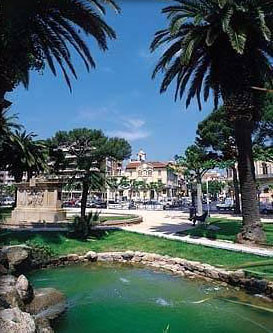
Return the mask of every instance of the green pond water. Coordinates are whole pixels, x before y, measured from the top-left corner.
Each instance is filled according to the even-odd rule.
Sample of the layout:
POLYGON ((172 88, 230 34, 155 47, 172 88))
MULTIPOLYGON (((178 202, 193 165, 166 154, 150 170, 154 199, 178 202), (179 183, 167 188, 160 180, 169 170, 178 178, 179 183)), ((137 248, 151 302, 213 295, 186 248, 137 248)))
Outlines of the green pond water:
POLYGON ((84 266, 78 266, 43 270, 32 272, 29 277, 35 287, 53 287, 62 291, 67 296, 67 310, 55 323, 54 332, 73 333, 161 333, 169 324, 171 333, 199 333, 203 332, 210 333, 245 333, 273 332, 273 307, 258 298, 237 292, 232 289, 212 284, 180 278, 164 272, 160 272, 142 268, 120 265, 108 265, 91 264, 84 266))

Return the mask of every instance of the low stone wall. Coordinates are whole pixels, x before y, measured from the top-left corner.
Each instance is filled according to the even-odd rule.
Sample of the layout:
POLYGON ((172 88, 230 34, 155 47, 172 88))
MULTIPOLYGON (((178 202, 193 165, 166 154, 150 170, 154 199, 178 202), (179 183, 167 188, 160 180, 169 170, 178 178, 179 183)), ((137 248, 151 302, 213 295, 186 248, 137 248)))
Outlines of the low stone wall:
POLYGON ((243 270, 230 271, 215 267, 211 265, 193 261, 150 253, 136 251, 116 252, 110 252, 98 253, 90 251, 83 255, 71 254, 52 259, 46 263, 32 262, 32 268, 41 268, 63 266, 76 263, 99 262, 113 262, 122 263, 139 264, 158 269, 169 271, 182 277, 204 279, 208 281, 217 281, 225 285, 231 284, 230 285, 241 288, 253 294, 261 294, 273 300, 273 281, 262 280, 247 277, 243 270))
POLYGON ((195 279, 204 279, 207 281, 216 281, 225 286, 229 284, 238 288, 241 288, 251 293, 260 294, 266 296, 268 300, 273 300, 273 282, 265 280, 260 280, 253 278, 248 278, 242 270, 230 271, 219 268, 198 262, 156 254, 136 251, 116 252, 108 252, 98 253, 90 251, 84 255, 70 254, 47 260, 37 259, 33 254, 32 249, 26 246, 8 246, 1 249, 0 254, 0 332, 7 333, 15 333, 19 332, 30 333, 42 332, 47 333, 53 332, 50 325, 51 321, 65 310, 64 295, 58 291, 52 288, 33 289, 26 277, 22 275, 22 271, 34 269, 63 266, 84 263, 90 264, 98 262, 115 263, 123 263, 135 265, 141 265, 172 272, 173 273, 180 276, 195 279), (45 313, 51 313, 48 318, 45 313), (48 309, 55 311, 44 311, 48 309))
MULTIPOLYGON (((13 229, 18 230, 23 230, 34 229, 43 231, 50 230, 58 231, 67 230, 68 228, 72 223, 72 221, 68 222, 56 222, 58 223, 50 222, 42 222, 14 223, 10 220, 6 221, 0 225, 0 229, 6 229, 8 230, 13 229)), ((98 227, 99 226, 115 227, 126 226, 133 224, 137 224, 143 222, 143 218, 140 216, 136 215, 133 217, 128 219, 124 218, 120 220, 109 220, 99 223, 98 227)), ((123 216, 120 213, 119 216, 123 216)))

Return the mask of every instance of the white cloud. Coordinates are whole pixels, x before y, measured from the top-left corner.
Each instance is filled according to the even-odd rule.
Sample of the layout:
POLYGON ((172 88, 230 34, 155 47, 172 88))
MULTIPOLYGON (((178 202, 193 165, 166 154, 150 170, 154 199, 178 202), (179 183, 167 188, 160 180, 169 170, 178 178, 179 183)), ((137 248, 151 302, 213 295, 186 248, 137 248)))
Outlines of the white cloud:
POLYGON ((134 116, 123 116, 120 112, 116 110, 115 105, 105 106, 96 108, 92 107, 88 107, 79 109, 77 118, 81 121, 88 122, 96 120, 102 120, 111 124, 111 128, 115 128, 107 131, 106 133, 108 136, 119 137, 125 138, 126 140, 133 141, 144 139, 150 136, 150 132, 144 127, 146 123, 144 119, 134 116))
POLYGON ((109 136, 116 137, 120 137, 130 141, 134 141, 142 139, 144 139, 150 136, 150 133, 147 131, 143 130, 125 131, 121 130, 118 130, 114 131, 110 131, 107 133, 109 136))
POLYGON ((145 125, 145 121, 143 119, 131 118, 127 118, 129 119, 124 119, 124 124, 122 124, 128 128, 140 128, 145 125))
POLYGON ((116 130, 110 131, 109 130, 108 135, 112 136, 125 138, 126 140, 133 141, 144 139, 150 136, 150 132, 144 129, 143 127, 145 126, 145 122, 143 119, 137 118, 127 118, 123 117, 122 120, 122 126, 126 128, 127 129, 116 130))

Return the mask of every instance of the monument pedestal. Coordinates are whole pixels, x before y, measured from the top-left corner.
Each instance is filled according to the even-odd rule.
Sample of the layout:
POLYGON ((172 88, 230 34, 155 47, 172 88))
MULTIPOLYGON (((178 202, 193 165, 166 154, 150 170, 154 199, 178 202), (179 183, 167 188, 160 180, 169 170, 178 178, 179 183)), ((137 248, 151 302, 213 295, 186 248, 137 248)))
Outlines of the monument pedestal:
POLYGON ((56 180, 47 180, 37 178, 39 179, 32 179, 28 182, 16 184, 17 188, 17 203, 16 208, 12 212, 11 220, 7 223, 18 224, 47 223, 65 222, 66 218, 66 214, 62 207, 61 197, 62 183, 56 180))

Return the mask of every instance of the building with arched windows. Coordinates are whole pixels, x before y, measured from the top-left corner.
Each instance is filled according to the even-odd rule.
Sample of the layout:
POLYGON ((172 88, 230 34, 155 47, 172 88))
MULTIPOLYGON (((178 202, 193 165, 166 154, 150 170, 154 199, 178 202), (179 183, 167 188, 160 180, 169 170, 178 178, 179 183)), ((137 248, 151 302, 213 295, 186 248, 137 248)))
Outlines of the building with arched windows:
POLYGON ((123 196, 135 200, 149 200, 156 199, 165 201, 166 200, 170 200, 178 198, 179 194, 179 178, 172 168, 174 162, 170 162, 148 161, 146 158, 146 154, 142 149, 138 152, 136 160, 131 160, 125 167, 124 175, 130 183, 140 184, 140 186, 131 187, 124 191, 123 196))

